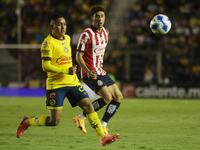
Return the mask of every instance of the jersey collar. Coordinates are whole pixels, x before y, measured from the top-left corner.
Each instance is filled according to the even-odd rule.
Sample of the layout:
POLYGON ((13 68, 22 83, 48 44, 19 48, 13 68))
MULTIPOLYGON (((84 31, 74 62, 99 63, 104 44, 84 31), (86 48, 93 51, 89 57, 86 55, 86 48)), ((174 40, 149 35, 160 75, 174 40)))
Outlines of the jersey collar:
POLYGON ((102 30, 101 32, 96 31, 94 27, 92 26, 91 25, 92 30, 97 33, 102 33, 103 31, 103 27, 102 30))
POLYGON ((61 41, 65 40, 65 36, 63 36, 63 39, 59 39, 54 36, 53 36, 52 32, 50 35, 54 38, 61 41))

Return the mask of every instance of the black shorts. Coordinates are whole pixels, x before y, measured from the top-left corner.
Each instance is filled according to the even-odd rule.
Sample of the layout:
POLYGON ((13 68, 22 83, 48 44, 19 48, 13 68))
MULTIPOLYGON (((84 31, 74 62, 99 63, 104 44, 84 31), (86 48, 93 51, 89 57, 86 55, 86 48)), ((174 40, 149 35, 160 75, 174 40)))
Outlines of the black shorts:
POLYGON ((97 93, 102 87, 106 86, 108 87, 116 83, 107 75, 103 76, 99 75, 97 75, 97 79, 93 80, 95 79, 90 79, 86 76, 85 76, 82 78, 83 80, 87 85, 91 89, 97 93))

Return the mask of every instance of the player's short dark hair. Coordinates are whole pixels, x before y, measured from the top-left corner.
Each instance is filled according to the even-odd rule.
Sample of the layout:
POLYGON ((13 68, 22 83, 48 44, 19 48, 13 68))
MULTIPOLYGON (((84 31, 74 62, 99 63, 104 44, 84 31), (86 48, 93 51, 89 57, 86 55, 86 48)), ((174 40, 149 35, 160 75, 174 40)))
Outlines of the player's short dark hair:
POLYGON ((91 16, 92 16, 99 11, 103 11, 105 14, 105 9, 103 7, 97 6, 93 8, 92 8, 91 12, 91 16))
POLYGON ((63 17, 64 19, 64 15, 62 14, 57 14, 59 13, 55 14, 49 17, 49 21, 51 24, 51 21, 54 21, 58 18, 62 18, 63 17))

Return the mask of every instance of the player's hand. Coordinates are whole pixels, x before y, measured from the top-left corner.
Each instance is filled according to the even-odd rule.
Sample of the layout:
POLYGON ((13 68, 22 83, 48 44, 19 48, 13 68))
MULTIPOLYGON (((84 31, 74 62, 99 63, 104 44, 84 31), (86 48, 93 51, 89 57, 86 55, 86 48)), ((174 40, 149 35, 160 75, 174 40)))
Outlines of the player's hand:
POLYGON ((95 71, 91 70, 89 71, 86 72, 86 73, 89 79, 97 79, 97 76, 95 71))
POLYGON ((72 75, 76 74, 77 69, 77 65, 73 66, 69 68, 69 74, 72 75))

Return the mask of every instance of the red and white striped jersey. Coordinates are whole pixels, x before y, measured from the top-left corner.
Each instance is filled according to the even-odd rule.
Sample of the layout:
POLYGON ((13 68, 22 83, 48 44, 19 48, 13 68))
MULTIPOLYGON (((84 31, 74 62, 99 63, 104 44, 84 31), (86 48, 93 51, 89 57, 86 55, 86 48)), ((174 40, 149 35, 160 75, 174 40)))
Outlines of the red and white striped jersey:
MULTIPOLYGON (((95 31, 93 27, 88 27, 90 28, 85 29, 79 37, 79 39, 77 47, 77 51, 84 52, 83 58, 87 67, 91 70, 93 70, 99 75, 106 75, 106 71, 102 69, 103 65, 103 59, 105 51, 108 41, 109 32, 103 27, 102 30, 102 32, 99 32, 95 31)), ((81 67, 81 77, 83 77, 87 74, 85 72, 81 67)))

